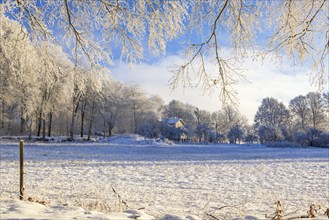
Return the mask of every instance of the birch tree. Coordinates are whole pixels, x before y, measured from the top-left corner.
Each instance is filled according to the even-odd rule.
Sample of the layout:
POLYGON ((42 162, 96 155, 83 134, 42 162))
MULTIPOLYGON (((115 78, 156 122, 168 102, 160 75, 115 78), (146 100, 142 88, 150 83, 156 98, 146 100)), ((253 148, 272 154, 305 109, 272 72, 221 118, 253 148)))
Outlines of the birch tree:
POLYGON ((143 60, 145 54, 165 54, 167 43, 185 34, 189 39, 182 45, 186 50, 185 60, 177 65, 173 72, 171 83, 173 89, 180 85, 193 87, 198 86, 207 92, 217 88, 223 101, 228 100, 234 101, 236 93, 233 86, 245 77, 240 70, 236 68, 236 62, 248 56, 264 58, 273 56, 290 60, 293 65, 303 63, 311 68, 310 81, 320 87, 325 86, 328 75, 327 67, 329 36, 327 13, 329 9, 329 0, 294 1, 288 0, 276 1, 216 0, 203 1, 199 0, 188 1, 184 0, 169 1, 157 0, 142 0, 122 1, 102 0, 98 1, 88 0, 77 1, 69 0, 55 1, 15 0, 4 0, 1 6, 2 12, 19 22, 26 27, 25 33, 37 40, 58 40, 71 51, 71 55, 77 62, 82 55, 94 63, 101 63, 106 60, 110 65, 116 57, 113 51, 120 49, 119 57, 129 63, 134 63, 143 60), (205 66, 211 61, 216 69, 209 69, 205 66), (231 50, 230 56, 225 55, 226 50, 231 50))

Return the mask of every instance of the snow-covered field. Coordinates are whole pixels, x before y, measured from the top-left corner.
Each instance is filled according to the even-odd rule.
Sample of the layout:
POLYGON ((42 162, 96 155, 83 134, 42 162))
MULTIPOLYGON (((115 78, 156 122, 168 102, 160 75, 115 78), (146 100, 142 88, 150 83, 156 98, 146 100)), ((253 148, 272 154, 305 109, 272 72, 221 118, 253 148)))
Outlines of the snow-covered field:
POLYGON ((311 204, 321 205, 318 219, 325 218, 323 214, 329 206, 329 149, 317 148, 269 148, 259 145, 172 145, 150 140, 146 140, 136 136, 122 136, 98 143, 25 143, 25 198, 35 202, 18 201, 19 156, 18 143, 1 142, 0 151, 1 166, 0 181, 0 219, 20 218, 55 219, 87 219, 91 218, 114 219, 154 219, 212 219, 211 214, 219 219, 262 219, 273 214, 275 210, 275 201, 280 200, 287 214, 291 212, 295 215, 305 214, 311 204))

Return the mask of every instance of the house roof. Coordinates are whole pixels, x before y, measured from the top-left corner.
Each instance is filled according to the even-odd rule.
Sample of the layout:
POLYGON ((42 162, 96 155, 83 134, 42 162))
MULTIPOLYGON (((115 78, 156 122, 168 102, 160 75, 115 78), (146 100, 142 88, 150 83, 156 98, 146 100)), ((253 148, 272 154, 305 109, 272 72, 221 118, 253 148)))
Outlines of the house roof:
POLYGON ((175 117, 173 118, 169 118, 163 119, 163 123, 164 122, 168 124, 175 124, 180 121, 184 124, 184 121, 180 118, 175 117))

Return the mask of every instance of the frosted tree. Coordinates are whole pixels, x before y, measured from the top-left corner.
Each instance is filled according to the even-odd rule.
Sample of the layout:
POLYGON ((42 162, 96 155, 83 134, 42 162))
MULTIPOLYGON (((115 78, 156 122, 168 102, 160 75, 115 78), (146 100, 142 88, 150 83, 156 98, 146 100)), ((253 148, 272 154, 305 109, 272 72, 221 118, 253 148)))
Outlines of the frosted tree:
POLYGON ((146 101, 146 105, 149 107, 145 109, 141 115, 142 120, 141 125, 139 130, 139 134, 152 138, 156 138, 160 136, 161 128, 161 123, 160 121, 164 106, 164 102, 162 98, 156 95, 151 95, 146 101))
POLYGON ((259 135, 261 143, 269 141, 279 141, 283 139, 291 139, 291 134, 290 123, 291 119, 290 112, 283 103, 281 103, 277 100, 273 98, 264 98, 256 113, 254 120, 254 126, 259 135))
POLYGON ((143 44, 145 39, 151 51, 156 54, 164 53, 166 48, 166 42, 175 38, 181 34, 184 28, 183 19, 187 12, 187 4, 179 1, 155 1, 151 0, 115 1, 108 0, 94 1, 90 0, 78 1, 65 0, 61 1, 41 1, 39 5, 35 0, 21 1, 16 1, 6 0, 2 5, 3 10, 8 14, 26 26, 33 38, 40 39, 50 39, 54 38, 61 39, 65 46, 72 49, 73 55, 78 59, 81 54, 87 57, 91 62, 96 63, 105 60, 112 62, 112 44, 118 44, 121 49, 121 58, 129 62, 133 63, 139 60, 143 57, 143 44), (56 36, 50 31, 54 28, 62 31, 56 32, 56 36), (98 33, 92 34, 92 30, 98 33))
POLYGON ((256 132, 254 127, 250 125, 246 125, 245 128, 245 139, 244 137, 245 142, 250 143, 254 143, 258 141, 258 137, 257 132, 256 132))
POLYGON ((86 70, 84 70, 80 68, 75 68, 70 75, 70 78, 69 78, 71 86, 69 93, 70 95, 70 100, 69 109, 70 115, 69 136, 71 140, 74 138, 75 128, 75 123, 77 114, 82 97, 85 95, 86 91, 86 79, 87 81, 86 73, 87 75, 86 70))
POLYGON ((9 118, 13 111, 15 111, 15 116, 13 119, 20 117, 20 132, 22 135, 25 131, 27 122, 31 122, 32 115, 35 110, 35 100, 38 95, 38 85, 37 80, 38 76, 35 70, 35 60, 37 60, 37 54, 35 49, 32 45, 28 38, 25 37, 20 26, 16 23, 6 18, 1 13, 0 17, 1 21, 0 30, 1 41, 0 48, 0 52, 1 60, 0 58, 1 74, 0 80, 1 88, 0 92, 1 98, 1 125, 4 130, 4 121, 7 120, 7 130, 10 131, 10 120, 9 118), (6 115, 6 109, 10 110, 10 113, 6 115))
POLYGON ((164 107, 163 117, 170 118, 175 118, 173 117, 182 118, 186 123, 190 124, 192 124, 196 123, 196 119, 194 113, 195 106, 189 105, 177 100, 172 100, 164 107))
POLYGON ((198 108, 197 107, 194 111, 195 116, 197 121, 197 125, 195 131, 195 133, 199 140, 199 142, 203 141, 201 140, 208 141, 208 137, 211 130, 211 113, 205 110, 201 110, 198 108))
MULTIPOLYGON (((296 130, 295 132, 297 136, 302 136, 300 135, 304 133, 304 134, 310 131, 310 128, 317 130, 327 131, 329 130, 328 126, 328 122, 329 118, 326 112, 328 108, 328 100, 325 93, 322 95, 319 93, 310 92, 305 96, 300 95, 291 100, 289 106, 294 117, 294 122, 297 129, 301 134, 297 135, 296 130)), ((310 132, 313 133, 315 132, 310 132)))
POLYGON ((230 105, 227 105, 222 108, 222 109, 224 116, 225 123, 226 123, 230 125, 229 127, 230 127, 235 124, 239 123, 240 120, 242 120, 241 115, 238 111, 237 109, 230 105))
POLYGON ((264 125, 268 126, 277 127, 285 126, 290 117, 289 111, 285 106, 284 104, 273 98, 264 98, 256 113, 254 121, 257 127, 258 126, 264 125))
POLYGON ((212 113, 211 118, 215 134, 213 135, 215 136, 214 139, 219 142, 223 142, 225 139, 225 131, 223 130, 223 126, 227 126, 224 123, 225 116, 224 115, 222 111, 219 110, 212 113))
POLYGON ((145 93, 139 86, 135 85, 131 86, 127 86, 125 90, 125 98, 124 96, 125 105, 128 116, 131 120, 130 127, 130 132, 132 132, 135 134, 137 134, 141 125, 143 119, 142 115, 144 114, 142 113, 151 109, 151 107, 147 101, 148 98, 145 93))
POLYGON ((152 108, 157 114, 157 118, 160 119, 161 119, 162 114, 164 110, 164 105, 165 107, 164 100, 158 95, 151 95, 149 99, 148 100, 151 106, 151 110, 152 108))
MULTIPOLYGON (((323 105, 325 109, 326 120, 327 124, 326 122, 327 125, 329 124, 329 91, 325 92, 323 94, 323 105)), ((327 130, 329 133, 329 126, 326 127, 328 128, 324 129, 327 130)))
POLYGON ((102 80, 103 78, 102 74, 106 74, 106 71, 102 72, 101 70, 94 69, 92 70, 87 72, 85 78, 86 87, 85 92, 83 98, 86 103, 88 112, 88 135, 87 140, 89 141, 91 137, 92 129, 94 124, 96 113, 100 111, 101 107, 101 102, 103 99, 104 94, 102 92, 102 88, 103 84, 102 80))
POLYGON ((245 134, 245 129, 243 129, 243 127, 237 124, 232 127, 231 128, 228 133, 227 136, 231 144, 232 143, 234 144, 239 143, 239 145, 244 138, 245 134))
POLYGON ((213 113, 213 117, 212 117, 215 128, 217 127, 216 131, 219 135, 220 134, 227 136, 227 135, 229 131, 233 126, 238 125, 244 126, 247 122, 247 119, 240 114, 237 110, 237 109, 230 105, 225 105, 222 109, 213 113))
POLYGON ((106 130, 104 127, 104 132, 105 134, 107 130, 108 136, 112 136, 113 130, 116 126, 119 120, 119 114, 121 103, 123 103, 124 102, 123 97, 124 86, 122 83, 118 82, 115 81, 108 78, 108 79, 104 80, 103 83, 103 89, 102 93, 103 95, 102 106, 100 112, 106 125, 106 130))
POLYGON ((51 136, 53 118, 59 108, 63 108, 65 109, 70 97, 69 96, 70 82, 69 77, 73 70, 73 65, 68 59, 67 55, 63 52, 62 48, 56 45, 42 44, 38 48, 38 59, 36 59, 34 65, 37 63, 38 65, 35 70, 38 74, 38 82, 35 84, 39 86, 40 94, 38 98, 38 108, 36 113, 38 116, 37 134, 39 137, 41 128, 42 128, 42 137, 45 138, 46 134, 46 121, 48 121, 48 136, 51 136))
POLYGON ((180 101, 176 100, 173 100, 169 102, 168 105, 165 106, 164 115, 164 117, 173 118, 175 117, 182 118, 185 120, 185 104, 180 101))
POLYGON ((284 137, 282 133, 282 130, 276 127, 269 125, 262 125, 258 127, 258 134, 260 143, 263 144, 274 142, 279 142, 284 140, 284 137))
POLYGON ((302 95, 299 95, 290 101, 289 106, 290 109, 295 119, 297 126, 298 127, 299 127, 305 131, 306 128, 310 119, 309 117, 310 117, 309 113, 310 111, 308 103, 306 97, 302 95))
POLYGON ((322 129, 324 125, 327 129, 328 125, 326 119, 325 111, 325 107, 324 103, 322 99, 322 95, 319 93, 311 92, 306 95, 306 99, 308 104, 309 110, 309 115, 311 123, 312 128, 317 129, 322 129))
POLYGON ((235 91, 232 86, 245 76, 236 67, 236 62, 247 56, 259 57, 263 58, 270 56, 289 58, 294 65, 303 63, 312 69, 311 82, 324 87, 328 76, 327 65, 329 39, 327 13, 329 6, 329 0, 291 1, 267 1, 223 0, 195 1, 179 0, 175 1, 149 0, 116 1, 108 0, 95 1, 91 0, 76 1, 68 0, 57 1, 12 0, 4 0, 1 6, 2 11, 12 18, 16 19, 28 29, 24 32, 38 40, 47 39, 52 40, 56 39, 70 49, 75 60, 79 60, 79 56, 85 56, 93 63, 100 63, 105 60, 112 64, 114 57, 113 50, 121 49, 120 58, 130 63, 137 62, 142 59, 147 47, 153 54, 165 54, 167 43, 185 33, 189 40, 182 45, 186 48, 186 58, 183 63, 178 63, 173 72, 171 83, 172 88, 176 88, 180 83, 184 86, 200 86, 206 91, 216 88, 220 93, 222 100, 235 100, 235 91), (215 69, 206 69, 209 62, 213 63, 215 69), (231 50, 230 56, 225 55, 227 50, 231 50), (56 35, 52 34, 52 30, 56 30, 56 35))

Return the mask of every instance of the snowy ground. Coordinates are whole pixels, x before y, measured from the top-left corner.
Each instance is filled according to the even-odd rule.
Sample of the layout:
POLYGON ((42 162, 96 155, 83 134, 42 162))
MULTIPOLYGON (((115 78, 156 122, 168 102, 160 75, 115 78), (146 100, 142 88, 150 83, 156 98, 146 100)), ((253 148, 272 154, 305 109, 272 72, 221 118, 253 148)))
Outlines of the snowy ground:
POLYGON ((324 209, 329 207, 329 149, 315 148, 269 148, 259 145, 171 145, 134 136, 122 136, 98 143, 25 143, 25 198, 35 202, 18 202, 18 144, 2 141, 0 148, 1 169, 0 176, 0 219, 16 218, 77 219, 101 218, 106 219, 138 219, 152 219, 152 215, 156 219, 210 219, 209 214, 221 219, 265 219, 265 215, 274 214, 276 200, 280 200, 283 204, 286 213, 293 212, 293 215, 305 214, 309 206, 314 203, 321 206, 319 219, 324 219, 324 209))

